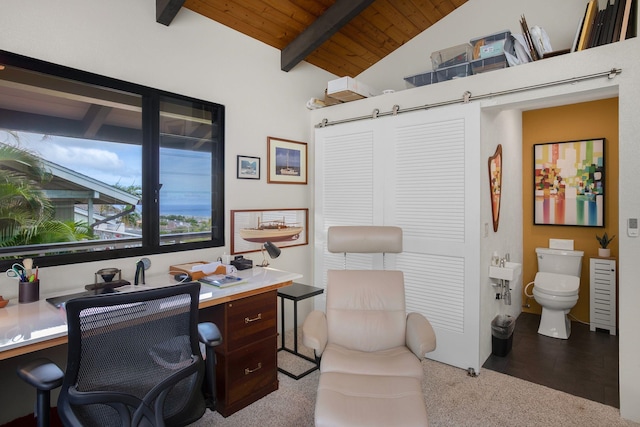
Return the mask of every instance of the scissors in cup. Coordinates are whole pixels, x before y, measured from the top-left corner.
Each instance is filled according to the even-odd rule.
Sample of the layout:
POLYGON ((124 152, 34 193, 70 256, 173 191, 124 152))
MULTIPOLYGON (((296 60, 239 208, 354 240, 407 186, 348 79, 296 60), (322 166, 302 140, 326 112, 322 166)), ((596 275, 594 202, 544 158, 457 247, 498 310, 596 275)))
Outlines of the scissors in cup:
POLYGON ((17 263, 14 263, 11 268, 6 271, 7 276, 12 278, 16 278, 21 281, 27 281, 26 272, 25 268, 21 265, 17 263))

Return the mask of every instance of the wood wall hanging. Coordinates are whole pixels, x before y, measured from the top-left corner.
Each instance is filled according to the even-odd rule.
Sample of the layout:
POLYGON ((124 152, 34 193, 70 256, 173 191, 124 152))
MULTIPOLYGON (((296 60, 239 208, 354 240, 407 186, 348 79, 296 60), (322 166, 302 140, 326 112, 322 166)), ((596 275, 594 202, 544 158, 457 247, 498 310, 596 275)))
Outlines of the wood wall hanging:
POLYGON ((502 146, 499 144, 493 156, 489 157, 488 163, 489 179, 491 195, 491 202, 493 226, 494 233, 498 231, 501 197, 502 171, 502 146))

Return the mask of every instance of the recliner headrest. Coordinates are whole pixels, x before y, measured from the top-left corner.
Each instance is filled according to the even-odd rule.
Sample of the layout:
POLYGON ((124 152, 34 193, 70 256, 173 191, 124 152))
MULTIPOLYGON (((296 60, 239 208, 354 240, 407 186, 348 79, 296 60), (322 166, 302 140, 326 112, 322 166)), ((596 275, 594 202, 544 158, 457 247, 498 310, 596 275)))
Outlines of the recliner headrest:
POLYGON ((334 226, 328 228, 328 239, 327 243, 328 251, 334 253, 398 253, 402 252, 402 228, 393 226, 334 226))

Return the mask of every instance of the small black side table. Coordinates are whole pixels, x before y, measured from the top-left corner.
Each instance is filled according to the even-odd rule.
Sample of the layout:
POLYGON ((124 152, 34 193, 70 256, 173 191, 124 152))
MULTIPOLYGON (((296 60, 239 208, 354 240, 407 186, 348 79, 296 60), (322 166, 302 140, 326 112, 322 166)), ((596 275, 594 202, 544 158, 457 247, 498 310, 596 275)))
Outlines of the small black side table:
POLYGON ((314 367, 298 375, 289 372, 278 366, 278 370, 288 376, 296 380, 301 378, 318 369, 318 364, 316 360, 298 352, 297 321, 297 302, 323 293, 325 291, 321 288, 315 287, 298 283, 294 283, 285 287, 279 288, 277 294, 281 299, 281 346, 278 351, 284 350, 294 355, 314 363, 314 367), (294 316, 294 348, 290 349, 285 346, 285 307, 284 303, 285 299, 293 300, 294 316))

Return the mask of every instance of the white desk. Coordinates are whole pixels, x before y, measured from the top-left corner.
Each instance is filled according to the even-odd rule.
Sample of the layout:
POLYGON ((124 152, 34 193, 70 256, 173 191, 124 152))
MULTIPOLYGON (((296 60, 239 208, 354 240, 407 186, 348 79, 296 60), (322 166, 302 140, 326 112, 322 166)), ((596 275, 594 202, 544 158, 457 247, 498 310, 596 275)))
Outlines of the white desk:
MULTIPOLYGON (((59 309, 47 302, 46 298, 69 294, 84 291, 82 289, 48 295, 41 293, 39 301, 21 304, 14 299, 4 308, 0 309, 0 360, 59 345, 67 342, 67 333, 66 314, 63 309, 59 309)), ((248 279, 247 282, 221 289, 202 284, 200 292, 200 308, 208 307, 273 290, 286 286, 303 276, 301 274, 282 271, 270 268, 254 267, 253 269, 245 270, 238 272, 238 276, 248 279)), ((116 288, 120 292, 131 292, 175 284, 178 282, 168 277, 166 282, 134 286, 132 285, 116 288)))

